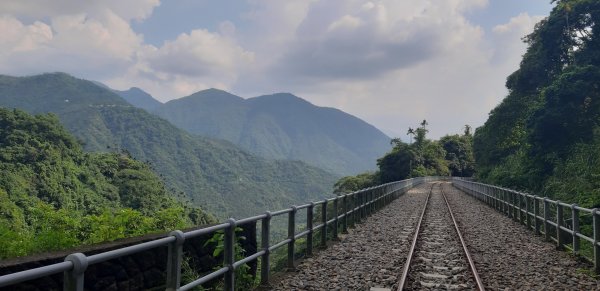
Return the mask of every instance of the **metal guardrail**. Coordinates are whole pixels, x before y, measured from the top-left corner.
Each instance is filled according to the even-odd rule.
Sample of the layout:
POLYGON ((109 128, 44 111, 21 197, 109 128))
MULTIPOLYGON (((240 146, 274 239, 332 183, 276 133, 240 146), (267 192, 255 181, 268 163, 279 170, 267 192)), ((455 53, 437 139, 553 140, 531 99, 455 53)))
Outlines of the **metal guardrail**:
POLYGON ((496 186, 470 181, 460 178, 452 178, 453 185, 498 211, 519 222, 539 235, 543 234, 547 241, 554 241, 561 250, 568 249, 572 251, 574 255, 581 256, 593 263, 595 272, 600 275, 600 212, 597 208, 591 209, 580 207, 576 204, 569 204, 534 195, 496 186), (590 244, 594 253, 590 256, 582 253, 581 244, 582 239, 590 244), (587 230, 588 235, 584 234, 581 230, 587 230))
POLYGON ((241 266, 260 258, 261 266, 261 286, 269 286, 270 268, 270 253, 287 244, 287 269, 295 269, 295 245, 298 238, 306 237, 306 255, 313 254, 313 235, 320 229, 320 245, 325 249, 328 236, 328 226, 332 227, 332 239, 337 239, 341 223, 342 232, 347 232, 349 219, 355 224, 394 200, 409 189, 424 182, 439 179, 435 177, 420 177, 389 183, 324 200, 280 210, 238 220, 231 218, 224 223, 187 232, 177 230, 173 231, 166 237, 90 256, 79 253, 69 254, 63 262, 10 274, 0 276, 0 288, 60 273, 64 274, 64 290, 73 291, 83 291, 85 272, 88 266, 113 259, 160 247, 168 246, 166 290, 188 290, 220 277, 224 277, 224 290, 235 290, 235 270, 241 266), (224 231, 224 256, 223 267, 181 287, 181 276, 183 245, 187 239, 220 231, 224 231), (240 225, 261 220, 261 245, 258 251, 239 260, 235 261, 235 228, 240 225), (288 214, 288 238, 270 245, 271 223, 272 217, 288 214), (296 218, 299 210, 306 209, 307 226, 305 231, 296 234, 296 218), (321 224, 313 225, 315 207, 321 207, 321 224), (333 207, 332 219, 328 219, 328 205, 333 207), (339 211, 340 205, 344 211, 339 211))

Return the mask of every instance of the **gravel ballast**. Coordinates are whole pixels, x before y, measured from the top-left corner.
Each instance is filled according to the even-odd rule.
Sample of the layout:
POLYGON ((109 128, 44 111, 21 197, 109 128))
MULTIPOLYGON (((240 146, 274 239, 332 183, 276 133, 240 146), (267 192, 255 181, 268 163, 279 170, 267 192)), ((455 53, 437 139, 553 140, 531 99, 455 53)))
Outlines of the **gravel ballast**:
POLYGON ((544 241, 544 237, 536 235, 523 226, 447 183, 444 187, 447 198, 452 209, 484 285, 489 290, 600 290, 600 281, 584 273, 584 269, 589 271, 590 265, 578 261, 571 255, 565 252, 557 250, 554 244, 544 241))
MULTIPOLYGON (((443 188, 481 278, 487 290, 600 290, 600 281, 587 274, 591 265, 578 260, 570 254, 556 249, 555 245, 534 234, 525 227, 452 186, 450 182, 444 182, 443 188)), ((426 183, 412 189, 389 205, 359 224, 346 235, 341 235, 339 241, 301 262, 295 271, 276 276, 272 282, 272 290, 379 290, 392 289, 400 277, 418 217, 432 184, 426 183)))
POLYGON ((278 282, 273 283, 274 290, 368 290, 372 287, 380 287, 391 288, 396 282, 401 272, 409 248, 413 230, 416 225, 417 219, 430 188, 430 184, 422 184, 410 190, 387 206, 365 220, 354 228, 349 230, 349 234, 340 237, 340 241, 317 253, 313 257, 306 259, 299 264, 296 272, 288 273, 279 278, 278 282))

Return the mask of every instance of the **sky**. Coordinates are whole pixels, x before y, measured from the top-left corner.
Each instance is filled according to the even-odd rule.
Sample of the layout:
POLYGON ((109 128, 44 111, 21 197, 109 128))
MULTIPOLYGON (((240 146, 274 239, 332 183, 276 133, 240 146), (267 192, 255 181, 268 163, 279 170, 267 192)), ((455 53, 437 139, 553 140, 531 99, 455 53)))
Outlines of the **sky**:
POLYGON ((128 0, 2 0, 0 8, 0 74, 21 76, 60 71, 81 78, 100 81, 116 89, 141 88, 162 102, 186 96, 207 88, 223 89, 245 98, 280 92, 290 92, 319 106, 334 107, 354 115, 375 126, 391 137, 407 138, 406 129, 417 126, 424 118, 429 122, 430 137, 438 138, 446 134, 461 133, 466 124, 476 128, 484 123, 490 110, 508 94, 504 86, 506 77, 517 69, 526 47, 521 38, 531 32, 535 24, 549 14, 552 7, 549 0, 289 0, 128 0))

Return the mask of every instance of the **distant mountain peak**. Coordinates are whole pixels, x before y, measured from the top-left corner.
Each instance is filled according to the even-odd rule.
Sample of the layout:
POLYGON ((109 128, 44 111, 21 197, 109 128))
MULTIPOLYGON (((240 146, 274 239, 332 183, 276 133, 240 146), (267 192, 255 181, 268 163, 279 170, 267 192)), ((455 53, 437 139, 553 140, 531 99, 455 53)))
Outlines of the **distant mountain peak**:
POLYGON ((212 103, 217 102, 237 102, 242 101, 245 99, 236 95, 230 93, 226 91, 214 88, 202 90, 187 96, 169 101, 168 104, 175 104, 190 102, 203 102, 208 101, 212 103))
POLYGON ((278 104, 284 104, 296 106, 304 105, 305 106, 315 106, 315 105, 306 100, 291 93, 282 92, 284 93, 278 93, 267 95, 262 95, 257 97, 249 98, 248 101, 251 102, 278 104))
POLYGON ((136 107, 144 109, 150 112, 154 110, 159 107, 162 103, 154 98, 153 96, 141 89, 137 87, 132 87, 126 91, 112 90, 128 102, 136 107))
POLYGON ((345 175, 354 174, 375 168, 375 160, 390 150, 389 137, 371 125, 356 117, 334 108, 319 107, 291 93, 284 92, 244 99, 224 91, 216 89, 208 89, 180 99, 171 101, 157 109, 156 113, 176 125, 192 133, 228 140, 251 152, 268 158, 300 160, 335 173, 345 175))

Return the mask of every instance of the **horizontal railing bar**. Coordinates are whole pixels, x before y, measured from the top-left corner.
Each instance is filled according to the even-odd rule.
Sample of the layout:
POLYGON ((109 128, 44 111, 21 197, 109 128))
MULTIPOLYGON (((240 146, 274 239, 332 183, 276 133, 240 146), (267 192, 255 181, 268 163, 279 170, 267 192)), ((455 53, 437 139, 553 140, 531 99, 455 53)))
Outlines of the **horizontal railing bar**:
POLYGON ((90 265, 110 260, 116 258, 136 253, 155 248, 165 246, 177 239, 173 236, 169 236, 163 238, 134 245, 123 248, 101 253, 97 254, 87 257, 89 266, 90 265))
POLYGON ((303 205, 297 206, 296 209, 299 210, 307 208, 312 204, 305 204, 303 205))
POLYGON ((288 213, 292 212, 294 210, 291 208, 286 208, 288 209, 284 209, 276 211, 271 213, 271 216, 277 216, 288 213))
POLYGON ((269 246, 269 251, 273 251, 280 247, 289 243, 290 241, 291 243, 291 239, 287 238, 289 239, 286 239, 270 247, 269 246))
POLYGON ((294 236, 294 239, 297 239, 302 237, 306 235, 312 231, 310 230, 306 230, 304 231, 299 233, 294 236))
POLYGON ((203 284, 219 277, 223 276, 229 269, 228 267, 224 267, 220 269, 200 278, 194 281, 183 286, 181 286, 179 290, 184 291, 190 290, 195 287, 199 285, 203 284))
POLYGON ((580 211, 584 211, 586 213, 584 214, 588 214, 591 215, 592 213, 592 209, 584 208, 579 206, 575 206, 575 210, 576 209, 580 211))
POLYGON ((319 224, 319 225, 313 227, 313 231, 319 230, 319 229, 323 228, 324 225, 323 224, 319 224))
POLYGON ((234 263, 233 265, 234 269, 236 269, 240 266, 244 264, 248 263, 255 260, 266 253, 266 251, 265 250, 261 250, 253 255, 245 258, 241 260, 234 263))
POLYGON ((29 270, 26 270, 15 273, 0 276, 0 287, 8 286, 22 282, 39 278, 67 271, 72 269, 73 265, 71 261, 62 262, 29 270))
POLYGON ((581 238, 593 244, 594 241, 593 238, 588 237, 581 233, 576 233, 577 237, 581 238))
POLYGON ((242 225, 248 223, 260 220, 266 218, 267 216, 266 214, 263 214, 259 215, 251 217, 238 220, 235 222, 236 226, 242 225))
POLYGON ((222 230, 227 228, 230 226, 229 223, 224 223, 216 225, 205 228, 199 229, 184 233, 184 238, 187 239, 206 234, 211 233, 215 231, 222 230))
POLYGON ((560 229, 567 232, 571 233, 572 231, 572 230, 564 226, 561 226, 560 229))

